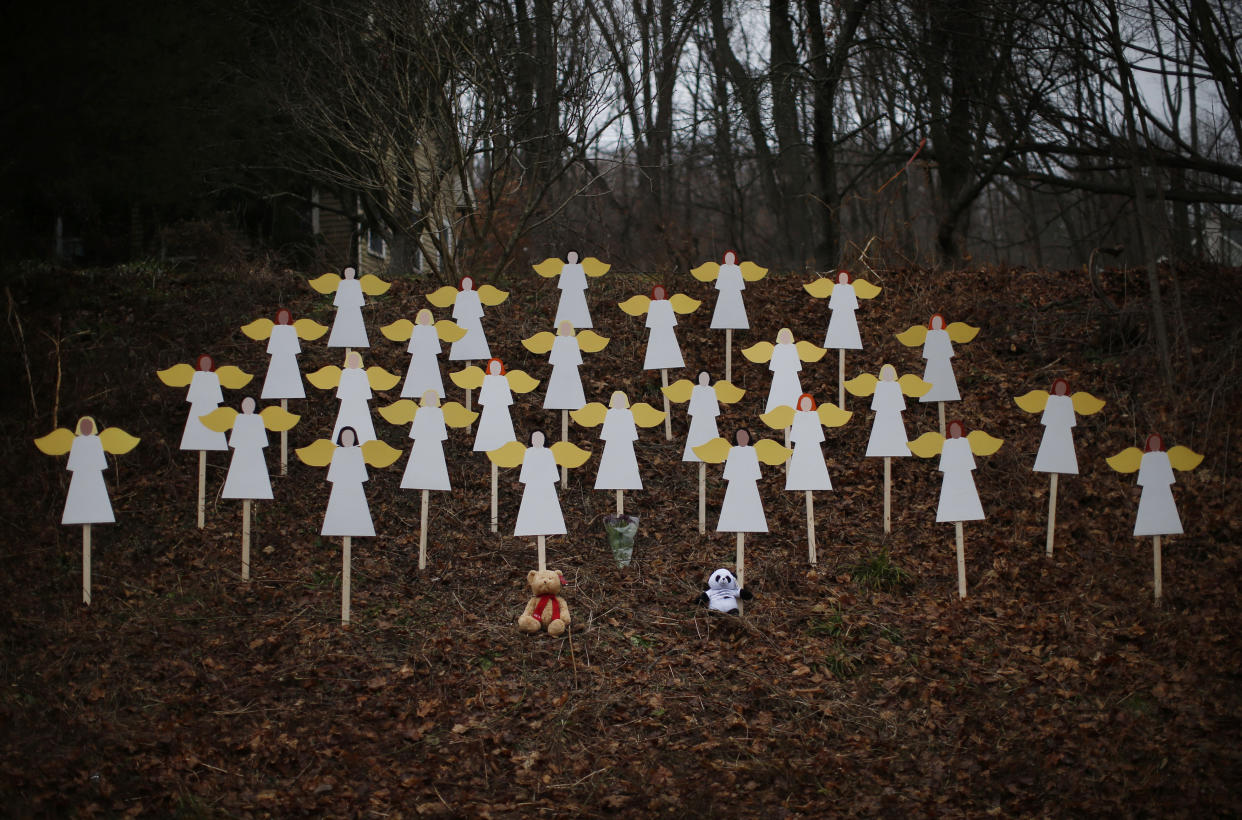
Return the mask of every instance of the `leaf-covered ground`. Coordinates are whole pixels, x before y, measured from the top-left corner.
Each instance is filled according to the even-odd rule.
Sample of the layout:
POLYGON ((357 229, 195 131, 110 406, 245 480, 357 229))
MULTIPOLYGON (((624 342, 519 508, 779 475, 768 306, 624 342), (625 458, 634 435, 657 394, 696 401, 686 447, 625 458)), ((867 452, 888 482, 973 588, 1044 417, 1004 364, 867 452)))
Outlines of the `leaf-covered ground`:
MULTIPOLYGON (((520 491, 515 470, 500 473, 500 535, 488 528, 489 467, 459 432, 448 443, 454 491, 431 494, 429 570, 418 572, 418 494, 396 488, 404 462, 371 473, 368 491, 379 537, 354 541, 352 625, 339 625, 341 543, 317 535, 328 493, 324 472, 295 462, 255 513, 252 581, 240 581, 240 502, 209 498, 205 530, 195 528, 196 455, 177 450, 187 405, 153 373, 207 351, 262 378, 267 355, 237 327, 282 305, 328 323, 331 305, 304 284, 310 272, 140 268, 79 272, 25 269, 6 278, 0 574, 0 797, 8 816, 287 817, 544 816, 1235 816, 1242 811, 1242 637, 1239 610, 1239 272, 1195 269, 1163 284, 1175 322, 1179 388, 1163 392, 1147 339, 1146 279, 1139 272, 1104 273, 1105 300, 1079 271, 963 270, 943 277, 916 270, 866 274, 886 290, 858 312, 867 350, 848 355, 850 376, 887 362, 921 374, 922 360, 892 336, 936 311, 983 328, 955 359, 964 401, 949 413, 1006 440, 975 472, 988 520, 965 525, 969 597, 958 600, 952 525, 934 524, 939 478, 932 461, 895 462, 893 535, 882 537, 882 466, 863 457, 870 421, 866 401, 850 398, 851 423, 826 434, 835 492, 816 494, 819 565, 807 565, 804 495, 784 492, 781 470, 767 469, 762 485, 771 533, 747 538, 747 582, 758 589, 743 618, 710 617, 692 604, 710 570, 733 563, 735 537, 713 532, 723 489, 718 467, 708 473, 708 535, 697 533, 697 472, 658 428, 641 431, 638 454, 646 488, 625 498, 642 523, 633 565, 616 567, 601 526, 615 496, 591 490, 600 447, 596 430, 573 429, 572 439, 596 453, 561 493, 570 536, 548 539, 549 564, 567 574, 574 626, 569 640, 516 632, 535 545, 510 536, 520 491), (68 479, 64 460, 38 454, 30 440, 87 413, 143 438, 107 472, 119 523, 94 528, 93 605, 80 603, 80 528, 58 524, 68 479), (1151 541, 1131 536, 1139 489, 1103 459, 1141 441, 1150 430, 1207 455, 1174 489, 1187 534, 1164 542, 1164 605, 1153 606, 1151 541), (1044 557, 1048 477, 1030 472, 1042 428, 1012 400, 1061 376, 1109 403, 1076 427, 1081 475, 1060 481, 1056 554, 1044 557)), ((736 352, 788 325, 799 339, 821 342, 828 308, 801 292, 805 277, 773 275, 745 290, 753 329, 736 337, 733 380, 749 393, 721 417, 721 431, 758 423, 769 374, 736 352)), ((614 303, 651 287, 652 279, 616 273, 592 283, 596 328, 613 341, 582 366, 589 399, 604 401, 614 388, 659 406, 659 374, 639 371, 646 331, 614 303)), ((512 296, 485 319, 494 353, 541 380, 549 369, 519 341, 549 327, 556 282, 527 275, 500 282, 512 296)), ((714 291, 681 273, 668 286, 706 301, 678 327, 689 367, 672 378, 722 372, 721 333, 707 330, 714 291)), ((373 345, 366 362, 404 373, 405 349, 374 330, 425 305, 426 282, 399 282, 367 310, 373 345)), ((330 432, 336 400, 309 387, 291 443, 301 446, 330 432)), ((513 408, 517 430, 560 430, 539 389, 513 408)), ((802 371, 805 390, 835 401, 836 353, 802 371)), ((914 405, 905 417, 912 436, 937 425, 934 407, 914 405)), ((303 371, 340 361, 320 343, 304 343, 303 371)), ((218 494, 228 460, 211 455, 208 492, 218 494)), ((375 420, 384 440, 405 448, 407 432, 375 420)), ((684 408, 674 408, 674 434, 685 432, 684 408)))

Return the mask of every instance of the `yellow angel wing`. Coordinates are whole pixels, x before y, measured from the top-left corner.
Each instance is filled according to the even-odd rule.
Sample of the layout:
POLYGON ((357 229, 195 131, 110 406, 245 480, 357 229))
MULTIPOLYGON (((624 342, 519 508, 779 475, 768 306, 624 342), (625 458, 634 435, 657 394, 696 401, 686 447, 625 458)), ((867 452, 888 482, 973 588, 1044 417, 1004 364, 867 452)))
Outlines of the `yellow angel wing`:
POLYGON ((296 455, 305 464, 316 467, 325 467, 330 464, 337 445, 328 439, 319 439, 309 445, 295 450, 296 455))
POLYGON ((768 269, 749 261, 739 263, 742 278, 747 282, 753 282, 761 280, 768 272, 768 269))
POLYGON ((391 287, 391 283, 387 282, 372 274, 367 274, 360 278, 359 283, 362 290, 365 294, 373 296, 380 295, 388 291, 391 287))
POLYGON ((191 383, 195 371, 194 367, 188 364, 182 363, 173 366, 164 370, 157 371, 158 378, 166 385, 172 387, 183 387, 187 386, 191 383))
POLYGON ((596 427, 604 422, 607 411, 607 407, 603 404, 599 402, 591 402, 576 410, 571 411, 570 414, 576 424, 586 427, 596 427))
POLYGON ((1198 466, 1202 461, 1204 456, 1195 452, 1184 446, 1178 445, 1168 449, 1168 456, 1171 466, 1180 471, 1187 471, 1192 470, 1198 466))
POLYGON ((48 434, 33 441, 36 447, 45 454, 54 456, 63 455, 70 451, 75 438, 74 432, 66 428, 58 428, 48 434))
POLYGON ((514 439, 501 447, 487 452, 488 458, 499 467, 506 468, 518 467, 523 461, 527 447, 514 439))
POLYGON ((1013 398, 1016 404, 1027 413, 1041 413, 1045 408, 1050 394, 1046 391, 1042 390, 1032 390, 1021 396, 1013 398))
POLYGON ((586 275, 592 278, 599 278, 606 274, 610 269, 611 265, 600 260, 594 257, 588 257, 581 260, 581 264, 586 275))
POLYGON ((402 425, 412 423, 417 413, 418 407, 414 400, 408 398, 397 401, 377 409, 383 419, 392 425, 402 425))
POLYGON ((498 289, 490 284, 485 284, 478 288, 479 298, 483 305, 492 306, 500 304, 507 299, 509 293, 498 289))
POLYGON ((342 371, 341 368, 335 365, 327 365, 312 373, 307 374, 306 378, 312 385, 319 389, 324 390, 332 389, 339 386, 342 371))
POLYGON ((770 428, 778 430, 783 430, 791 425, 794 417, 795 412, 793 408, 787 405, 779 405, 772 410, 764 414, 760 414, 759 418, 770 428))
POLYGON ((436 332, 439 339, 445 342, 456 342, 463 338, 467 333, 466 329, 462 328, 450 319, 443 319, 435 323, 436 332))
POLYGON ((1083 415, 1090 415, 1095 413, 1102 409, 1106 403, 1104 400, 1099 399, 1088 393, 1082 391, 1074 393, 1071 397, 1072 405, 1076 413, 1083 415))
POLYGON ((445 402, 441 407, 445 422, 448 426, 456 428, 462 428, 470 426, 479 417, 479 413, 467 409, 461 404, 457 402, 445 402))
POLYGON ((905 346, 912 347, 922 345, 926 340, 928 328, 923 325, 915 325, 900 333, 896 334, 896 338, 905 346))
POLYGON ((722 379, 717 381, 713 387, 715 393, 717 397, 718 401, 728 404, 733 404, 740 400, 744 395, 746 391, 735 386, 730 382, 722 379))
POLYGON ((642 294, 638 294, 631 297, 623 302, 619 303, 619 307, 627 314, 633 316, 641 316, 647 313, 652 300, 647 296, 642 294))
POLYGON ((402 451, 389 445, 381 440, 375 439, 366 442, 361 445, 364 461, 369 465, 376 468, 382 468, 390 466, 401 456, 402 451))
POLYGON ((967 343, 974 339, 979 332, 980 328, 969 325, 963 322, 953 322, 948 325, 946 329, 951 340, 958 343, 967 343))
POLYGON ((821 425, 828 427, 839 427, 844 425, 849 421, 853 414, 852 412, 843 410, 833 403, 827 402, 819 405, 817 412, 821 425))
POLYGON ((1143 453, 1138 447, 1130 447, 1115 455, 1106 459, 1107 464, 1113 469, 1118 472, 1125 473, 1131 473, 1135 472, 1140 468, 1143 453))
POLYGON ((1002 439, 994 437, 987 433, 981 430, 975 430, 966 435, 972 451, 975 455, 984 456, 989 456, 996 452, 1000 448, 1003 443, 1002 439))
POLYGON ((576 334, 580 350, 590 353, 598 352, 604 349, 609 343, 609 338, 600 335, 589 329, 586 329, 576 334))
POLYGON ((547 330, 536 334, 528 339, 521 340, 521 344, 529 351, 538 354, 546 354, 550 352, 553 346, 556 336, 547 330))
POLYGON ((831 278, 821 277, 814 281, 803 285, 803 290, 815 298, 822 299, 830 296, 836 284, 831 278))
POLYGON ((908 448, 913 454, 922 458, 930 458, 938 454, 942 451, 945 439, 942 435, 934 431, 925 433, 913 441, 908 442, 908 448))
POLYGON ((342 280, 341 276, 335 273, 326 273, 318 277, 308 281, 313 289, 322 294, 329 294, 335 292, 342 280))
POLYGON ((216 371, 217 377, 221 385, 227 388, 236 390, 242 388, 252 380, 253 375, 246 373, 236 366, 229 365, 220 367, 216 371))
POLYGON ((719 263, 713 262, 706 262, 695 268, 690 271, 691 275, 697 280, 703 282, 712 282, 718 278, 720 267, 719 263))
POLYGON ((529 393, 538 387, 541 381, 530 376, 522 370, 511 370, 505 375, 510 387, 514 392, 522 394, 529 393))
POLYGON ((428 301, 435 306, 441 308, 448 308, 454 304, 458 293, 458 289, 449 285, 445 285, 425 296, 428 301))
POLYGON ((377 365, 373 365, 366 370, 368 382, 372 389, 383 391, 391 390, 401 381, 401 377, 387 371, 383 368, 377 365))
POLYGON ((630 409, 637 425, 644 428, 657 426, 665 420, 665 413, 643 402, 639 402, 631 405, 630 409))
POLYGON ((104 450, 111 454, 118 455, 128 453, 140 442, 140 438, 130 435, 125 431, 115 427, 106 428, 98 434, 104 450))
POLYGON ((479 366, 471 365, 459 371, 449 373, 451 381, 457 386, 464 389, 477 389, 481 387, 484 379, 485 373, 479 366))
POLYGON ((774 441, 767 439, 761 439, 753 445, 759 461, 770 466, 777 466, 785 463, 792 454, 792 450, 774 441))
POLYGON ((804 362, 818 362, 827 353, 826 349, 815 345, 809 341, 803 340, 795 344, 800 359, 804 362))
POLYGON ((683 403, 689 401, 692 395, 694 385, 689 379, 681 379, 666 387, 661 388, 661 392, 671 401, 675 403, 683 403))
POLYGON ((684 294, 675 294, 668 298, 675 313, 685 315, 692 313, 700 307, 702 302, 684 294))
POLYGON ((395 342, 403 342, 407 341, 411 338, 414 327, 414 323, 407 319, 399 319, 390 324, 381 327, 380 329, 383 336, 388 339, 395 342))
POLYGON ((918 398, 928 393, 932 388, 932 384, 913 374, 907 374, 897 379, 903 393, 907 396, 918 398))
POLYGON ((864 397, 874 394, 876 387, 879 382, 878 378, 874 374, 865 373, 846 381, 844 385, 847 391, 854 396, 864 397))
POLYGON ((544 278, 553 278, 560 274, 565 263, 559 258, 550 257, 539 263, 531 266, 534 271, 544 278))
POLYGON ((232 407, 219 407, 209 413, 201 416, 199 421, 210 430, 217 432, 225 432, 232 429, 239 412, 232 407))
POLYGON ((265 427, 269 430, 280 432, 290 430, 298 423, 300 416, 289 412, 276 405, 271 405, 262 410, 259 414, 263 420, 265 427))
POLYGON ((722 437, 717 437, 693 448, 693 452, 704 462, 713 463, 721 463, 725 461, 731 448, 730 443, 722 437))
POLYGON ((882 288, 867 281, 862 279, 855 279, 852 283, 856 294, 859 298, 866 299, 872 299, 879 295, 882 290, 882 288))
POLYGON ((265 318, 259 318, 241 327, 243 334, 254 340, 263 340, 268 339, 275 324, 271 319, 265 318))
POLYGON ((759 363, 765 363, 770 361, 776 347, 771 342, 761 341, 754 345, 741 351, 745 358, 752 362, 759 363))
POLYGON ((591 456, 591 451, 583 449, 572 443, 565 441, 553 443, 550 447, 557 464, 571 469, 575 469, 583 465, 591 456))
POLYGON ((322 324, 308 318, 296 320, 293 324, 295 331, 299 338, 304 340, 313 341, 319 339, 329 330, 328 326, 322 324))

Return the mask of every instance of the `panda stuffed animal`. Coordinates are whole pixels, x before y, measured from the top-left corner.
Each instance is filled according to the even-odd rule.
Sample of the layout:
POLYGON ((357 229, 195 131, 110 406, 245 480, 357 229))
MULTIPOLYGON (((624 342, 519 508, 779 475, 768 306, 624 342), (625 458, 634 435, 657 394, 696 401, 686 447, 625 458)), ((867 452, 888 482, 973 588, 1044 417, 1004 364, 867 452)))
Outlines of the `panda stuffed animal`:
POLYGON ((707 606, 710 611, 716 611, 728 614, 739 614, 738 600, 750 600, 754 597, 751 591, 747 588, 739 586, 733 573, 725 568, 720 568, 710 575, 707 589, 703 591, 697 599, 696 603, 707 606))

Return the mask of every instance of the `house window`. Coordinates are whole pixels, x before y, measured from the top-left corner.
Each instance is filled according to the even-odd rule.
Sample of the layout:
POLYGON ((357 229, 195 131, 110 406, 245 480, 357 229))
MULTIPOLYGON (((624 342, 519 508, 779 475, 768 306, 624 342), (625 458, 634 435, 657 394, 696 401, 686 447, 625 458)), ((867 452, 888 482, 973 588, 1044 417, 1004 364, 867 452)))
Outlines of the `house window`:
POLYGON ((368 253, 379 258, 386 258, 387 254, 387 246, 381 234, 372 229, 368 228, 366 235, 366 245, 368 253))

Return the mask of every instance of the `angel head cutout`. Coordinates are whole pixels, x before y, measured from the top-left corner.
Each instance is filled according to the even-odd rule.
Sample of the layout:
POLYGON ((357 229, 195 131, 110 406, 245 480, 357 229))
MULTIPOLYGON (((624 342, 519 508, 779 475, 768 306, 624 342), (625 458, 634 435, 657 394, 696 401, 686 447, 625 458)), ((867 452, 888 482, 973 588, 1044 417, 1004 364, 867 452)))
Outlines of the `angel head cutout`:
POLYGON ((1158 433, 1148 435, 1142 452, 1136 447, 1129 448, 1106 460, 1111 468, 1122 473, 1138 472, 1137 483, 1142 489, 1133 534, 1137 536, 1156 536, 1182 534, 1183 530, 1171 487, 1175 482, 1173 470, 1188 471, 1195 469, 1203 460, 1203 456, 1184 446, 1175 446, 1166 451, 1163 439, 1158 433))
POLYGON ((43 454, 58 456, 68 454, 67 470, 72 474, 61 523, 67 525, 111 523, 115 520, 103 473, 108 466, 106 454, 120 455, 130 452, 141 440, 118 428, 107 428, 101 431, 92 416, 82 416, 72 429, 59 428, 33 442, 43 454))
POLYGON ((1068 381, 1063 378, 1056 378, 1051 387, 1051 392, 1033 390, 1013 400, 1019 407, 1029 413, 1042 412, 1040 423, 1045 427, 1033 470, 1039 472, 1078 474, 1078 466, 1072 429, 1076 424, 1076 414, 1088 415, 1096 413, 1104 407, 1104 402, 1085 392, 1078 392, 1071 395, 1068 381))

